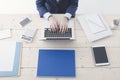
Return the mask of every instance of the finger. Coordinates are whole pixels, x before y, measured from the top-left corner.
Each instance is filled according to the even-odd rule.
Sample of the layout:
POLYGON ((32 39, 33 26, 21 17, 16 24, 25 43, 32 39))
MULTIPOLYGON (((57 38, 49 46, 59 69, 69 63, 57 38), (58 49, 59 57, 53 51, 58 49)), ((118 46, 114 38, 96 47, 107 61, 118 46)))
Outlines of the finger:
POLYGON ((56 33, 59 29, 57 22, 56 24, 55 22, 54 26, 56 33))
POLYGON ((54 28, 53 26, 54 30, 55 33, 57 30, 54 24, 54 28))
POLYGON ((66 24, 66 32, 68 32, 68 26, 66 24))
POLYGON ((51 28, 54 33, 55 31, 54 25, 51 25, 51 28))
POLYGON ((55 31, 59 30, 58 29, 57 23, 54 24, 55 31))
POLYGON ((56 30, 55 25, 53 25, 52 28, 53 28, 53 32, 57 31, 56 30))
POLYGON ((59 31, 61 34, 62 30, 62 25, 60 25, 59 28, 60 29, 59 31))
POLYGON ((65 25, 63 25, 62 32, 63 33, 65 33, 66 29, 65 25))
POLYGON ((62 33, 65 33, 67 29, 66 25, 64 24, 63 26, 62 33))
POLYGON ((57 27, 58 28, 57 30, 59 33, 60 29, 60 24, 58 24, 57 27))
POLYGON ((50 31, 52 31, 52 25, 50 25, 50 31))
POLYGON ((67 27, 68 26, 64 25, 65 28, 64 33, 67 32, 67 27))

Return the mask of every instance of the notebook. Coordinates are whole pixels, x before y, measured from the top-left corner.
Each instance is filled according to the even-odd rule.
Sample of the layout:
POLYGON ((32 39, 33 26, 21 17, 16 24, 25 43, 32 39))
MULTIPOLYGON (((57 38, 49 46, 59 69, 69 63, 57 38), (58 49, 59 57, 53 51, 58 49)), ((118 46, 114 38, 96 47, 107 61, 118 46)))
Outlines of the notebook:
POLYGON ((21 42, 0 42, 0 76, 4 77, 7 76, 18 76, 19 72, 19 65, 20 59, 20 55, 22 44, 21 42))
POLYGON ((100 14, 85 14, 78 16, 78 20, 80 23, 89 41, 95 41, 109 36, 113 34, 112 33, 109 27, 106 22, 100 14))
POLYGON ((41 50, 40 48, 39 53, 38 60, 37 75, 39 77, 43 76, 41 77, 75 77, 75 51, 73 50, 41 50))
POLYGON ((95 14, 90 14, 92 15, 86 15, 86 19, 85 17, 86 22, 88 25, 91 32, 92 33, 94 33, 95 34, 103 31, 106 30, 106 27, 102 21, 99 15, 95 14))

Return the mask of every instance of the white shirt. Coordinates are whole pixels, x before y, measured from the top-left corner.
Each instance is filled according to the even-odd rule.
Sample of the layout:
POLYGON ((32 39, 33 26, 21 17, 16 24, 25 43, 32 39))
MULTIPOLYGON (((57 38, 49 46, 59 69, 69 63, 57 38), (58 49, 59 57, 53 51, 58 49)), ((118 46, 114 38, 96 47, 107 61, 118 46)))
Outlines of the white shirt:
POLYGON ((58 2, 59 2, 59 0, 55 0, 58 2))
MULTIPOLYGON (((48 12, 44 14, 43 17, 48 20, 49 16, 53 15, 49 12, 48 12)), ((69 19, 73 16, 69 13, 65 13, 65 15, 63 15, 69 19)), ((58 2, 59 2, 59 0, 55 0, 58 2)))

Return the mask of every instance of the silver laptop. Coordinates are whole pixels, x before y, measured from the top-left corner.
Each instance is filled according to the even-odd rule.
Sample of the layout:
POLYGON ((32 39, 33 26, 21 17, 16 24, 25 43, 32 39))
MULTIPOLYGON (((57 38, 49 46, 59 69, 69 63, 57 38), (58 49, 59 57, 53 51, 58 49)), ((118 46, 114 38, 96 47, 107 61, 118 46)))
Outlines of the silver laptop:
POLYGON ((45 21, 45 25, 43 29, 42 38, 44 40, 74 40, 75 39, 74 32, 74 19, 70 19, 72 20, 69 20, 68 25, 68 31, 66 33, 62 34, 58 32, 52 32, 50 29, 49 23, 46 19, 45 21))

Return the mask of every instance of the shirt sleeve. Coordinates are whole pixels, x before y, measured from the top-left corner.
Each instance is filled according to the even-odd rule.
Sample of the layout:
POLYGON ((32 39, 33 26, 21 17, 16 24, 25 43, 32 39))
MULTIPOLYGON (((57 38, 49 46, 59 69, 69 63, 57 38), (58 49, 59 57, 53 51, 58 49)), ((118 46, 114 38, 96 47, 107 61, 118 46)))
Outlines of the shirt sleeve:
POLYGON ((69 19, 71 19, 72 15, 73 14, 67 13, 66 12, 64 16, 68 18, 69 19))
POLYGON ((47 21, 48 19, 52 14, 50 12, 46 12, 43 16, 47 21))
POLYGON ((38 11, 40 15, 40 17, 43 17, 44 14, 48 12, 49 12, 45 6, 45 4, 46 0, 36 0, 36 6, 38 11))
POLYGON ((72 14, 72 17, 74 17, 77 9, 78 7, 78 1, 80 0, 70 0, 69 6, 68 7, 66 11, 66 13, 68 13, 72 14))

